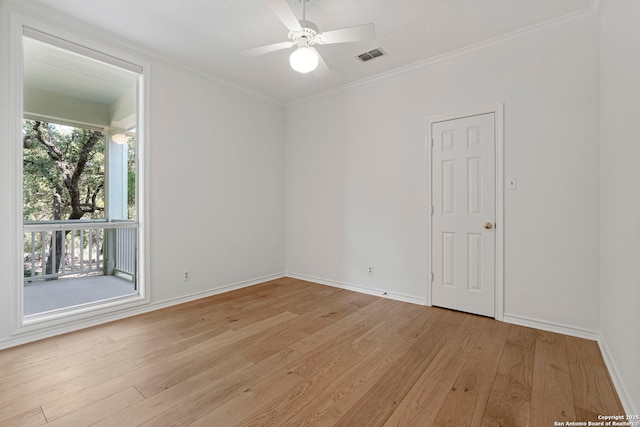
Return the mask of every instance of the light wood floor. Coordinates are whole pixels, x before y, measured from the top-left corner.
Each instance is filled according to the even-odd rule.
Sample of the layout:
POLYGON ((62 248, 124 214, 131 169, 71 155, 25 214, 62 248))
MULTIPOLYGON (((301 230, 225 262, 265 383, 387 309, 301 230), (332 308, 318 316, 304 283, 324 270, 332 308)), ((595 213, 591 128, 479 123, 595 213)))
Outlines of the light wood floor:
POLYGON ((346 426, 471 426, 538 427, 553 426, 555 421, 597 420, 597 415, 623 414, 596 342, 512 325, 458 312, 414 305, 285 278, 0 352, 0 425, 103 426, 162 425, 235 426, 333 425, 346 426))

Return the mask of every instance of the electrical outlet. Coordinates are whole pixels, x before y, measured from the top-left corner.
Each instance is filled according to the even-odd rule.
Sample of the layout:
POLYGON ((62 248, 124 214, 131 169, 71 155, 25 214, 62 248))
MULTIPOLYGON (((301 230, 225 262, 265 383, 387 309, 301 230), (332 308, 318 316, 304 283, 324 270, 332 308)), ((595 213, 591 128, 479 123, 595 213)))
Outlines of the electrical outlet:
POLYGON ((188 270, 184 270, 183 275, 183 280, 186 281, 190 280, 190 270, 186 269, 188 270))
POLYGON ((368 269, 368 273, 369 275, 373 275, 374 274, 374 270, 373 266, 369 266, 368 269))

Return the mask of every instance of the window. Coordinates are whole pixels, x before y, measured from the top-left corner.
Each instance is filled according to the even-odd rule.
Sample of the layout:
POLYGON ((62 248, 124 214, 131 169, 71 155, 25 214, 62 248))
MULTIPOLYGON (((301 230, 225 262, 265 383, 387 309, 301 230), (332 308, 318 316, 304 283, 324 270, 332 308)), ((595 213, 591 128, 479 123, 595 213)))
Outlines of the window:
POLYGON ((36 323, 89 312, 145 300, 142 223, 142 166, 140 145, 138 141, 142 120, 140 99, 143 68, 131 63, 38 31, 24 27, 22 38, 22 190, 23 248, 22 261, 23 279, 17 292, 21 325, 36 323))

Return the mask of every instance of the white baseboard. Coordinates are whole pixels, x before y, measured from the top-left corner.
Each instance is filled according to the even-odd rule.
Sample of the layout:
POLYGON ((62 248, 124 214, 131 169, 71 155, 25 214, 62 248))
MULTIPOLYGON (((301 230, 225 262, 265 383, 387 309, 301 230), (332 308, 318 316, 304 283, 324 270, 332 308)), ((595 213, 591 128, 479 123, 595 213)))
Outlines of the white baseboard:
POLYGON ((597 341, 600 334, 596 331, 570 326, 557 323, 510 314, 505 313, 503 317, 504 322, 518 325, 562 334, 594 341, 597 341))
POLYGON ((195 293, 180 297, 170 299, 155 303, 152 304, 153 307, 151 311, 168 307, 184 303, 231 291, 278 279, 285 277, 287 276, 283 273, 279 273, 271 275, 264 276, 244 281, 238 282, 209 290, 195 293))
POLYGON ((640 407, 634 404, 626 387, 622 375, 621 376, 615 363, 605 339, 601 334, 597 340, 604 360, 615 388, 622 404, 626 414, 640 414, 640 407))
POLYGON ((325 285, 352 291, 391 299, 404 302, 421 305, 427 305, 427 301, 426 298, 421 298, 409 295, 391 292, 383 289, 372 288, 330 280, 298 273, 288 272, 284 273, 288 277, 312 282, 325 285))
POLYGON ((134 316, 180 304, 250 286, 261 283, 285 277, 285 273, 277 273, 231 284, 208 290, 139 306, 131 309, 127 309, 90 318, 66 323, 50 328, 17 334, 9 338, 0 340, 0 350, 55 336, 110 322, 134 316))

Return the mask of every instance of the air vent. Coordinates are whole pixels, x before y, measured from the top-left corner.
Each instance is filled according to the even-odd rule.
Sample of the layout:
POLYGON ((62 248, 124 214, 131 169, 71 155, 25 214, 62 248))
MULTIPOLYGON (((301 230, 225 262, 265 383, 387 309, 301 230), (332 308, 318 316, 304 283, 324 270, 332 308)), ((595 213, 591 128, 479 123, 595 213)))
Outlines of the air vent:
POLYGON ((376 48, 376 49, 371 50, 358 55, 356 56, 363 62, 365 62, 384 55, 384 53, 380 48, 376 48))

